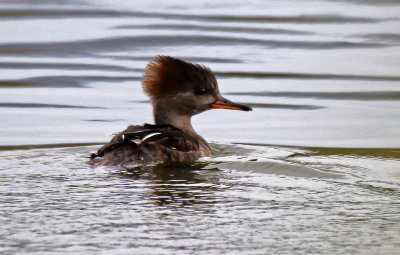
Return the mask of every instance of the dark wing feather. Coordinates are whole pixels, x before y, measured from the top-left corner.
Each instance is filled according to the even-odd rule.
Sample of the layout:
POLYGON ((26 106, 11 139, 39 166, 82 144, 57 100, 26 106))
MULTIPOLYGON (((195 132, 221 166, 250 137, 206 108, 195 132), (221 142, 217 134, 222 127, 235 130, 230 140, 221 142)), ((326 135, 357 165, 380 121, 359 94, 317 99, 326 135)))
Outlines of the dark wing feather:
POLYGON ((199 145, 192 139, 183 133, 181 130, 169 125, 154 125, 146 124, 142 126, 129 126, 126 130, 115 135, 111 141, 100 148, 96 154, 92 154, 90 163, 93 164, 97 163, 101 165, 137 164, 147 164, 158 163, 170 160, 173 161, 186 161, 193 160, 199 157, 198 153, 193 153, 193 151, 199 151, 199 145))

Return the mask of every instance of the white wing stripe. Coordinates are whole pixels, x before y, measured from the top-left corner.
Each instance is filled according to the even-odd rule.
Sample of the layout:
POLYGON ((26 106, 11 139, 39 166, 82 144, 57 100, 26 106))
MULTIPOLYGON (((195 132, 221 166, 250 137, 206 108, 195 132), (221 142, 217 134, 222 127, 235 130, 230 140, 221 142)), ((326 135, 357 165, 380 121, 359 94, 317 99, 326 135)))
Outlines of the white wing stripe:
POLYGON ((153 133, 149 134, 142 138, 142 142, 143 142, 148 139, 156 135, 162 134, 159 132, 155 132, 157 133, 153 133))

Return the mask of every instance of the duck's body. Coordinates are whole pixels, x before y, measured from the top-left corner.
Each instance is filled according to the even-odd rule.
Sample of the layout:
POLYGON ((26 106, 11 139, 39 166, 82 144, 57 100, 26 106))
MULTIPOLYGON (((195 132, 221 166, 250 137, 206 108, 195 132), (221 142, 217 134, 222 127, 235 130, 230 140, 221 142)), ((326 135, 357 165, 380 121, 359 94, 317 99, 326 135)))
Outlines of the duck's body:
POLYGON ((191 124, 191 117, 201 112, 214 108, 241 110, 248 111, 252 109, 245 105, 234 103, 225 99, 220 95, 216 79, 210 69, 200 65, 188 63, 175 58, 164 56, 158 56, 146 66, 144 73, 143 89, 151 99, 155 125, 146 124, 141 126, 130 126, 124 131, 116 134, 111 141, 100 148, 96 154, 92 154, 89 164, 104 165, 122 165, 126 166, 155 164, 167 162, 187 162, 212 155, 211 149, 205 140, 195 132, 191 124))
POLYGON ((202 157, 212 156, 211 149, 205 140, 200 136, 194 137, 185 133, 179 129, 169 125, 157 125, 143 124, 145 125, 130 126, 124 131, 114 136, 112 140, 99 149, 97 154, 92 154, 91 159, 91 163, 95 163, 98 165, 150 165, 168 162, 190 162, 202 157))

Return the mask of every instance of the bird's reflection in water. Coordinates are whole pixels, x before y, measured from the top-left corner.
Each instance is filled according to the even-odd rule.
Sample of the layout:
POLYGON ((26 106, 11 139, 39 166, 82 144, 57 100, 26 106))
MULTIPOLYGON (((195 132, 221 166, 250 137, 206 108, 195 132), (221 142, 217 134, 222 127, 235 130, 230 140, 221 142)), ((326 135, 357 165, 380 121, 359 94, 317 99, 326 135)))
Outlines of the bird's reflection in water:
POLYGON ((141 180, 145 180, 148 185, 150 192, 145 195, 145 199, 149 199, 154 204, 162 206, 172 206, 176 207, 189 206, 197 204, 208 204, 217 202, 219 198, 215 193, 229 187, 219 183, 220 170, 216 168, 212 168, 206 163, 197 163, 192 165, 172 164, 165 164, 149 167, 139 167, 126 169, 119 174, 127 178, 141 180))

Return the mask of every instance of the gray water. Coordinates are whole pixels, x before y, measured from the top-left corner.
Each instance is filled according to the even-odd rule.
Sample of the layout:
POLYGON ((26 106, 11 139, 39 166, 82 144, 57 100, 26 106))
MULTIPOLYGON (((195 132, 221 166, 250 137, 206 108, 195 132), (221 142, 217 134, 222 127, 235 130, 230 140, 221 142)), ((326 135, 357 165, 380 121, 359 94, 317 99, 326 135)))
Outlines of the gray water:
POLYGON ((390 1, 201 1, 183 3, 176 1, 47 1, 4 1, 0 2, 0 193, 0 254, 345 254, 397 254, 400 247, 400 29, 400 1, 390 1), (212 146, 215 156, 201 159, 186 167, 162 166, 127 169, 116 167, 89 167, 86 163, 88 155, 110 139, 106 134, 122 130, 129 124, 152 123, 151 106, 140 85, 143 67, 157 54, 169 55, 209 66, 216 74, 222 94, 229 99, 254 106, 252 112, 213 110, 194 117, 193 126, 212 146))

